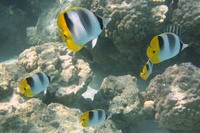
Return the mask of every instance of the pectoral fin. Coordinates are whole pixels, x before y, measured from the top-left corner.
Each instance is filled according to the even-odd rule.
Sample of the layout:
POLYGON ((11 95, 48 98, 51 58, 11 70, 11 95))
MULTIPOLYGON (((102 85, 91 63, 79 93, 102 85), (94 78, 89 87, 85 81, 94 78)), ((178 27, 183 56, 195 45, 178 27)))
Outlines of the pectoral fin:
POLYGON ((92 40, 92 47, 93 49, 96 45, 98 37, 96 37, 96 38, 92 40))
POLYGON ((47 93, 47 89, 45 89, 44 92, 44 97, 47 93))

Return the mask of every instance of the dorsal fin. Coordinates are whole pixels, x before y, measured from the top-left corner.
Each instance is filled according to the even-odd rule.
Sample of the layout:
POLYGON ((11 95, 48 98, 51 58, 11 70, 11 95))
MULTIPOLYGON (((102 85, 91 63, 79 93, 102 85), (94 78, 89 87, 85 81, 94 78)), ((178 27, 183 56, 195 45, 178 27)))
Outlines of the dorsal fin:
POLYGON ((168 25, 164 30, 164 32, 168 32, 173 33, 179 36, 181 35, 181 26, 177 25, 168 25))
POLYGON ((100 25, 101 29, 105 28, 107 24, 111 21, 111 18, 105 18, 101 17, 97 14, 94 12, 93 12, 97 19, 100 25))
POLYGON ((101 29, 103 29, 104 25, 103 27, 103 21, 101 17, 94 12, 93 12, 99 23, 101 29))

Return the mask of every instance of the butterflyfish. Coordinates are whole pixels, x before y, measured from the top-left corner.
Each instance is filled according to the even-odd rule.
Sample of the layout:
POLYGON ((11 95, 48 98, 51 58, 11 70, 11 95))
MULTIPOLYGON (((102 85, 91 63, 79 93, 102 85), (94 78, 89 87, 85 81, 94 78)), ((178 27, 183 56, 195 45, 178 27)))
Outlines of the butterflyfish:
POLYGON ((153 65, 151 61, 149 59, 144 66, 140 74, 140 77, 145 80, 147 80, 150 75, 151 74, 153 69, 153 65))
POLYGON ((80 122, 83 127, 96 126, 101 123, 105 122, 109 117, 107 115, 104 110, 100 109, 95 109, 97 110, 91 110, 83 113, 80 118, 80 122))
POLYGON ((105 18, 101 17, 94 12, 91 11, 85 8, 79 7, 71 7, 69 8, 58 15, 57 24, 59 29, 60 35, 61 33, 62 38, 66 43, 67 47, 72 51, 76 52, 78 51, 88 43, 88 42, 92 40, 92 48, 96 45, 98 36, 106 26, 111 20, 111 18, 105 18))
POLYGON ((157 64, 161 62, 176 56, 179 53, 187 47, 188 47, 188 44, 184 44, 180 39, 178 35, 177 35, 173 33, 167 32, 165 33, 164 33, 157 35, 151 40, 150 44, 147 49, 147 55, 149 59, 153 64, 157 64))
POLYGON ((25 78, 21 80, 19 84, 20 92, 27 97, 32 97, 38 94, 43 91, 45 95, 50 82, 50 77, 46 74, 43 72, 39 72, 35 74, 31 76, 25 78))

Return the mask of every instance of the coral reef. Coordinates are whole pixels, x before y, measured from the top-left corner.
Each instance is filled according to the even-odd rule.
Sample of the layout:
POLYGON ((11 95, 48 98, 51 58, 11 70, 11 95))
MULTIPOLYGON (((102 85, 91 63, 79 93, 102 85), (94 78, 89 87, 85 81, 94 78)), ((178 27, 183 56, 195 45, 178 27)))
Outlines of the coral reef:
MULTIPOLYGON (((162 22, 163 20, 163 16, 167 11, 167 9, 163 8, 159 8, 161 7, 159 6, 164 7, 159 4, 161 3, 151 6, 149 6, 151 2, 145 0, 137 1, 123 1, 121 0, 117 1, 113 0, 109 2, 102 2, 105 0, 100 0, 102 1, 93 1, 91 6, 91 9, 98 9, 97 12, 101 12, 104 16, 109 16, 113 19, 112 20, 108 26, 107 30, 105 31, 105 35, 113 40, 114 43, 118 49, 122 54, 127 56, 131 56, 131 57, 138 53, 138 49, 145 45, 141 45, 139 44, 144 44, 148 42, 143 41, 147 36, 148 33, 155 33, 155 30, 159 30, 154 28, 159 25, 161 20, 162 22), (151 24, 151 27, 147 26, 151 24), (101 7, 105 7, 106 8, 101 8, 101 7)), ((82 2, 81 4, 84 6, 88 7, 87 3, 82 2)))
MULTIPOLYGON (((167 25, 176 24, 181 26, 184 33, 181 37, 185 43, 192 43, 192 47, 187 50, 182 56, 181 60, 173 59, 171 64, 184 62, 186 61, 190 61, 195 65, 199 66, 199 58, 197 58, 199 54, 199 42, 198 37, 199 32, 195 30, 198 26, 200 21, 198 21, 199 15, 199 1, 197 0, 189 2, 185 0, 180 1, 160 0, 135 0, 131 1, 127 0, 113 0, 109 1, 99 0, 95 0, 91 1, 82 1, 80 6, 86 7, 99 13, 105 16, 109 16, 113 19, 108 25, 103 35, 109 38, 114 42, 114 46, 116 50, 120 56, 116 56, 117 59, 113 59, 114 62, 118 62, 118 68, 123 68, 129 66, 123 74, 133 73, 135 76, 139 75, 131 70, 139 71, 142 69, 142 65, 140 66, 133 64, 143 64, 147 61, 145 53, 147 46, 152 38, 154 36, 163 32, 167 25), (188 55, 192 53, 193 57, 189 59, 188 55), (193 32, 190 37, 188 32, 193 32), (184 17, 182 20, 182 15, 184 17), (195 21, 193 24, 193 19, 195 21), (124 63, 119 63, 122 61, 124 63)), ((161 67, 162 71, 169 65, 164 65, 161 67)), ((95 56, 99 53, 94 53, 95 56)), ((117 73, 121 69, 116 69, 118 70, 117 73)), ((98 62, 98 59, 95 61, 98 62)))
MULTIPOLYGON (((174 23, 178 24, 182 26, 185 33, 181 38, 183 39, 183 41, 188 43, 192 45, 191 46, 190 51, 188 51, 189 55, 191 55, 188 60, 189 61, 193 63, 194 65, 199 66, 200 59, 198 58, 200 55, 200 46, 199 44, 200 40, 199 35, 200 37, 200 31, 196 29, 199 29, 200 21, 200 1, 198 0, 180 0, 178 4, 178 8, 175 10, 174 10, 172 18, 173 23, 174 23)), ((188 58, 188 53, 187 56, 185 53, 184 57, 188 58)))
POLYGON ((184 36, 186 37, 185 40, 187 40, 189 42, 199 42, 200 31, 197 30, 200 24, 200 1, 198 0, 180 0, 178 4, 178 9, 176 10, 174 10, 173 17, 172 19, 174 23, 176 23, 182 26, 186 30, 188 35, 191 35, 189 36, 184 36))
POLYGON ((91 103, 96 106, 94 107, 107 108, 109 115, 112 115, 111 119, 115 122, 118 128, 123 130, 123 132, 134 132, 134 130, 132 127, 137 121, 142 119, 143 117, 143 104, 141 100, 140 100, 138 87, 136 83, 137 79, 136 78, 131 76, 132 75, 125 75, 123 76, 109 76, 104 79, 101 85, 101 88, 97 94, 95 95, 94 99, 95 100, 91 103))
POLYGON ((52 80, 51 84, 48 89, 50 93, 55 93, 56 98, 62 102, 63 100, 63 104, 68 105, 74 104, 76 100, 86 91, 87 87, 90 82, 92 78, 92 73, 89 64, 85 63, 84 61, 80 59, 72 58, 73 54, 68 51, 67 50, 65 44, 55 43, 47 43, 42 45, 33 47, 27 49, 19 55, 18 64, 23 67, 26 71, 25 75, 35 72, 40 71, 46 72, 52 79, 52 80))
POLYGON ((78 109, 70 108, 67 107, 57 103, 52 103, 48 105, 42 103, 41 100, 33 98, 25 102, 21 96, 14 94, 10 101, 7 103, 1 103, 0 110, 0 128, 2 132, 45 132, 43 133, 52 132, 63 132, 72 133, 76 132, 83 133, 88 132, 86 133, 108 132, 114 132, 121 133, 121 131, 116 129, 116 128, 112 121, 107 121, 105 125, 106 126, 102 125, 96 128, 97 129, 91 128, 83 128, 79 123, 79 117, 81 113, 78 109))
MULTIPOLYGON (((139 58, 143 58, 144 54, 140 53, 146 53, 139 50, 145 51, 146 45, 142 45, 148 43, 148 39, 143 39, 153 37, 156 33, 160 33, 160 29, 164 20, 166 17, 165 15, 168 9, 164 4, 164 2, 155 2, 142 0, 140 1, 113 1, 107 2, 103 0, 99 1, 95 0, 96 1, 84 1, 76 2, 62 1, 58 1, 49 7, 46 11, 41 14, 35 27, 28 27, 27 29, 28 43, 33 45, 48 42, 54 41, 58 41, 60 37, 57 30, 56 21, 57 15, 68 7, 70 6, 77 5, 85 7, 105 16, 110 16, 112 19, 104 33, 101 34, 101 37, 106 37, 110 38, 114 42, 108 41, 97 42, 100 46, 99 50, 93 51, 92 49, 91 54, 95 57, 93 62, 99 65, 104 64, 108 67, 102 67, 105 71, 119 70, 124 67, 127 67, 127 72, 125 74, 132 72, 132 68, 136 70, 139 68, 135 65, 133 65, 135 60, 139 58), (107 49, 111 48, 115 48, 113 50, 106 52, 98 52, 103 49, 107 49), (106 55, 106 57, 110 57, 105 61, 105 57, 101 55, 106 55), (114 56, 108 54, 113 52, 114 56), (116 65, 110 65, 109 61, 110 62, 116 65), (103 43, 108 45, 100 45, 103 43), (119 59, 123 63, 119 63, 119 59), (147 26, 151 24, 151 27, 147 26)), ((100 39, 107 40, 102 38, 100 39)))
POLYGON ((145 99, 148 100, 153 100, 155 105, 155 112, 156 110, 155 118, 158 123, 162 126, 169 129, 178 130, 200 130, 199 124, 200 120, 200 111, 199 113, 200 108, 199 104, 200 100, 200 69, 196 67, 190 63, 183 63, 179 66, 175 65, 167 68, 163 74, 157 76, 152 80, 147 88, 146 93, 145 99))
POLYGON ((112 0, 108 1, 104 0, 85 0, 81 1, 73 0, 46 1, 42 0, 20 0, 23 4, 18 3, 7 5, 2 5, 3 1, 0 2, 0 17, 3 19, 0 22, 0 30, 5 32, 0 33, 1 58, 6 55, 16 54, 20 52, 31 45, 37 45, 31 47, 20 54, 18 60, 13 62, 0 63, 0 102, 0 130, 3 132, 67 132, 71 133, 76 132, 84 132, 91 133, 106 132, 110 133, 115 132, 119 133, 124 132, 136 132, 137 122, 141 120, 146 119, 153 121, 155 119, 161 127, 169 129, 173 132, 195 130, 199 131, 200 115, 200 69, 193 65, 200 66, 200 56, 199 42, 200 30, 198 30, 200 23, 200 0, 112 0), (75 54, 71 52, 66 48, 65 43, 57 43, 62 40, 57 29, 57 14, 71 6, 80 6, 85 7, 105 17, 110 16, 112 20, 107 27, 99 37, 97 46, 92 50, 88 45, 80 52, 75 54), (164 73, 155 77, 150 83, 145 92, 140 93, 139 90, 136 77, 127 74, 139 75, 139 72, 146 61, 145 51, 149 42, 155 34, 160 34, 165 27, 170 24, 176 24, 182 27, 184 33, 180 37, 183 42, 191 44, 191 46, 182 52, 179 57, 155 66, 156 73, 161 72, 167 67, 164 73), (21 79, 38 71, 44 71, 51 77, 51 81, 45 101, 35 98, 29 98, 19 95, 18 88, 18 83, 21 79), (98 108, 104 109, 111 118, 103 124, 96 127, 86 128, 81 127, 78 119, 81 113, 88 110, 98 108), (81 96, 87 89, 93 77, 93 70, 96 77, 107 77, 102 81, 96 81, 94 82, 102 85, 92 101, 81 96), (170 64, 184 62, 189 61, 192 63, 185 63, 168 67, 170 64), (26 43, 26 34, 28 46, 26 43))
POLYGON ((73 54, 67 50, 65 44, 57 43, 47 43, 42 45, 32 47, 26 50, 19 55, 19 59, 17 61, 5 63, 0 64, 1 71, 0 75, 2 81, 0 85, 0 90, 1 94, 3 94, 1 98, 0 113, 1 126, 0 127, 1 131, 6 132, 47 132, 51 131, 56 132, 86 132, 90 133, 99 132, 114 132, 121 133, 121 131, 116 128, 115 123, 111 120, 107 120, 106 123, 93 128, 83 128, 79 123, 79 117, 82 113, 77 109, 73 109, 73 105, 82 104, 81 97, 84 102, 82 94, 86 91, 87 87, 90 82, 92 78, 92 73, 89 65, 80 59, 76 59, 73 54), (18 83, 23 77, 39 71, 42 71, 47 73, 51 78, 52 81, 49 87, 47 95, 50 95, 47 100, 51 100, 44 103, 42 103, 42 100, 34 98, 26 98, 23 96, 19 95, 18 87, 18 83), (58 102, 64 104, 53 103, 51 102, 58 102), (49 105, 44 104, 48 103, 49 105))
POLYGON ((19 65, 18 65, 16 61, 12 62, 2 63, 0 65, 0 78, 1 82, 0 83, 0 95, 1 93, 0 101, 3 101, 8 98, 13 94, 13 89, 11 88, 16 88, 17 85, 18 87, 18 83, 15 81, 18 81, 18 77, 21 77, 23 72, 24 74, 25 72, 25 71, 22 66, 21 68, 19 65))
MULTIPOLYGON (((98 41, 98 45, 102 46, 96 50, 91 52, 94 58, 94 62, 102 68, 107 72, 117 70, 123 74, 133 73, 136 77, 138 74, 132 71, 133 69, 139 72, 143 65, 146 61, 145 53, 147 45, 153 36, 162 32, 166 25, 171 24, 176 24, 181 25, 184 30, 186 34, 182 36, 183 42, 190 43, 197 48, 191 50, 184 54, 182 59, 188 61, 188 53, 195 53, 192 59, 192 62, 198 62, 199 58, 196 58, 199 52, 198 50, 199 44, 198 46, 199 39, 198 41, 199 32, 196 30, 199 24, 198 18, 199 18, 198 6, 199 6, 198 0, 187 2, 189 1, 183 0, 178 2, 178 3, 171 1, 167 0, 132 0, 134 1, 126 0, 113 0, 109 1, 101 0, 88 0, 78 1, 66 0, 68 1, 61 0, 55 2, 51 0, 49 4, 44 1, 40 1, 36 0, 32 1, 28 0, 30 11, 35 16, 39 16, 38 20, 36 25, 27 28, 27 42, 32 45, 41 44, 47 42, 57 41, 61 41, 61 39, 57 29, 56 19, 58 14, 62 11, 71 6, 82 6, 97 12, 99 14, 105 16, 110 16, 112 19, 104 33, 101 34, 101 39, 106 40, 101 42, 98 41), (101 50, 110 48, 114 48, 114 49, 105 53, 101 50), (175 3, 176 3, 176 8, 170 7, 175 3), (41 11, 45 6, 45 10, 41 14, 41 11), (192 9, 193 13, 187 13, 192 9), (188 36, 187 33, 191 33, 192 36, 188 36), (112 39, 108 41, 104 37, 112 39), (109 60, 105 60, 106 57, 109 57, 109 60), (102 43, 108 44, 103 46, 102 43), (134 64, 141 64, 141 66, 136 65, 134 64), (114 65, 110 65, 111 61, 114 65), (101 67, 102 63, 105 67, 101 67), (122 70, 125 68, 126 66, 126 71, 122 70), (182 15, 184 17, 182 20, 182 15), (110 54, 114 53, 114 55, 110 54)), ((198 63, 194 63, 195 65, 199 65, 198 63)), ((20 47, 24 47, 22 44, 20 47)), ((166 66, 162 67, 166 69, 166 66)), ((34 18, 34 23, 36 20, 34 18)), ((172 60, 175 62, 176 60, 172 60)))

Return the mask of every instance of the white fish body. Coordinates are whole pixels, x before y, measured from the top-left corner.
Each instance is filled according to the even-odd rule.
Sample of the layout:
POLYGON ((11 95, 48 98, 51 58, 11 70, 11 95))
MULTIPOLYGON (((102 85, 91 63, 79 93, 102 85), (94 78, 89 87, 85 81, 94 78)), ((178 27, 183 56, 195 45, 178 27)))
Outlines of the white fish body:
POLYGON ((81 8, 76 10, 72 10, 68 12, 67 11, 67 16, 71 21, 71 25, 68 23, 70 31, 71 31, 73 38, 76 43, 80 45, 84 45, 85 44, 91 40, 92 40, 98 37, 100 33, 101 33, 103 29, 111 19, 107 19, 103 20, 105 18, 101 18, 97 15, 89 10, 84 8, 81 8))
POLYGON ((41 72, 39 73, 38 73, 34 75, 31 77, 33 81, 33 84, 30 84, 31 86, 32 93, 35 95, 39 94, 42 90, 43 91, 47 90, 47 88, 49 85, 49 79, 47 75, 45 73, 41 72))

